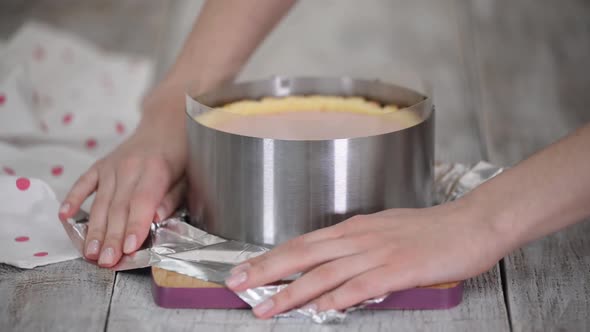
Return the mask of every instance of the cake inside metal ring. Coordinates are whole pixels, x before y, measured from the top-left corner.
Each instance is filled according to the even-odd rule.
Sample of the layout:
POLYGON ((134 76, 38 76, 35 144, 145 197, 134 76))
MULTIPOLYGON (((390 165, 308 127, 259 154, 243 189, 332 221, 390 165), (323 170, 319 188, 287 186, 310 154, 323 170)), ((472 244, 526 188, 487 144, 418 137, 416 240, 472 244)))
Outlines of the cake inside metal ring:
POLYGON ((258 100, 241 100, 218 107, 213 111, 199 115, 195 120, 208 127, 221 131, 245 136, 289 140, 322 140, 369 136, 392 132, 407 128, 419 123, 421 119, 416 113, 404 111, 396 105, 384 105, 359 97, 319 96, 289 96, 280 98, 274 97, 269 97, 258 100))

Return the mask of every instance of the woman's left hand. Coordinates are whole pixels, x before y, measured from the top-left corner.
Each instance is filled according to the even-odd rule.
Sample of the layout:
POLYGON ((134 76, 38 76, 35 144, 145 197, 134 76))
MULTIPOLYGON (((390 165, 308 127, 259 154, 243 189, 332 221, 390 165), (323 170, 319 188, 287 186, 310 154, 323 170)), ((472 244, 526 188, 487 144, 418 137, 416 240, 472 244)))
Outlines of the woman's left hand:
POLYGON ((487 271, 505 255, 510 245, 506 239, 493 225, 488 214, 462 200, 427 209, 395 209, 369 215, 356 216, 339 224, 309 233, 282 244, 269 252, 246 262, 233 269, 231 277, 226 280, 226 285, 234 291, 241 291, 273 282, 299 272, 306 272, 283 290, 253 309, 255 315, 261 318, 267 318, 300 306, 307 305, 319 312, 331 309, 341 310, 366 300, 404 289, 462 280, 487 271))

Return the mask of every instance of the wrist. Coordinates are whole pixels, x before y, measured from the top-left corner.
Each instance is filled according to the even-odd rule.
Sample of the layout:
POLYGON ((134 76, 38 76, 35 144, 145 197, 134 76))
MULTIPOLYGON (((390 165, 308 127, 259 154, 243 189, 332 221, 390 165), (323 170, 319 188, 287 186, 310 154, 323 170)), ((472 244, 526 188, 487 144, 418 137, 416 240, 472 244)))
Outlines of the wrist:
POLYGON ((147 94, 142 101, 142 114, 140 122, 135 132, 136 136, 141 136, 170 137, 170 140, 184 139, 185 121, 185 99, 184 90, 179 87, 161 83, 147 94))
POLYGON ((461 198, 471 218, 486 230, 493 246, 499 251, 500 258, 508 254, 523 245, 526 241, 526 228, 523 223, 519 224, 514 223, 515 219, 509 205, 506 202, 504 197, 498 197, 487 192, 480 187, 461 198))
POLYGON ((144 117, 148 117, 163 113, 184 113, 185 95, 187 91, 187 85, 177 81, 173 81, 166 79, 160 82, 144 96, 141 103, 142 113, 144 117))

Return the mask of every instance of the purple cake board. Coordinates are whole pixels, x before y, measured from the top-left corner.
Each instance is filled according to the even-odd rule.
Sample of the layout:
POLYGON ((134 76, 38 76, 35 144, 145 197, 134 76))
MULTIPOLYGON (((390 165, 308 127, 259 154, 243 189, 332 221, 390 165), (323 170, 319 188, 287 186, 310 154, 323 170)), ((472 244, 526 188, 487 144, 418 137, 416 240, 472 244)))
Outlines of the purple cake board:
MULTIPOLYGON (((218 309, 247 309, 251 307, 244 302, 235 294, 227 288, 171 288, 159 286, 152 278, 152 291, 155 302, 158 306, 168 308, 218 309)), ((396 292, 390 295, 381 303, 368 306, 365 309, 407 309, 412 310, 445 309, 451 308, 456 306, 462 301, 463 291, 463 282, 460 282, 457 286, 449 288, 417 288, 396 292)))

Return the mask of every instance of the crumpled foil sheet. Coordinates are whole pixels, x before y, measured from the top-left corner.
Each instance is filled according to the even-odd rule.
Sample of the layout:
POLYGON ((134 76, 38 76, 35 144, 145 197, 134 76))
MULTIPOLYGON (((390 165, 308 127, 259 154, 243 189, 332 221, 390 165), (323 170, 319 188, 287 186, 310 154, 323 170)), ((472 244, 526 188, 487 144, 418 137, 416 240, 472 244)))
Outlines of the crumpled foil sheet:
MULTIPOLYGON (((171 218, 152 224, 149 238, 137 252, 123 256, 119 263, 111 269, 118 271, 128 270, 154 266, 206 281, 222 284, 229 275, 232 268, 244 261, 269 251, 267 247, 225 239, 208 233, 188 224, 188 213, 182 209, 171 218)), ((504 169, 482 161, 474 166, 453 163, 436 163, 435 168, 435 204, 440 204, 457 199, 484 182, 501 173, 504 169)), ((320 324, 343 322, 347 313, 372 304, 382 302, 387 296, 371 299, 342 311, 330 310, 323 312, 317 312, 312 309, 300 308, 281 314, 280 317, 303 317, 320 324)), ((88 215, 83 212, 63 224, 68 235, 77 249, 82 253, 87 230, 88 215)), ((237 293, 241 299, 253 307, 284 289, 288 284, 262 286, 237 293)))

